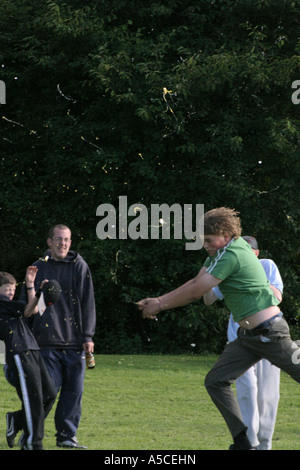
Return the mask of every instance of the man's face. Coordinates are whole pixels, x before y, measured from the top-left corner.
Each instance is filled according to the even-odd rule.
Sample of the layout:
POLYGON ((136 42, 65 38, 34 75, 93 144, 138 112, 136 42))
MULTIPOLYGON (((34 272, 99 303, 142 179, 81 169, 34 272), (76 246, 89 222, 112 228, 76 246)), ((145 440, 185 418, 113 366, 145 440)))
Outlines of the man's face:
POLYGON ((5 296, 10 300, 12 300, 15 294, 16 288, 16 284, 11 284, 7 283, 0 286, 0 294, 5 296))
POLYGON ((52 238, 48 238, 47 241, 49 247, 51 251, 51 255, 56 261, 62 260, 66 257, 69 251, 71 244, 71 233, 69 229, 60 229, 56 227, 52 238))
POLYGON ((205 235, 204 238, 204 243, 203 247, 207 252, 210 257, 216 256, 215 255, 219 249, 224 247, 227 245, 231 238, 227 235, 223 236, 211 235, 205 235))

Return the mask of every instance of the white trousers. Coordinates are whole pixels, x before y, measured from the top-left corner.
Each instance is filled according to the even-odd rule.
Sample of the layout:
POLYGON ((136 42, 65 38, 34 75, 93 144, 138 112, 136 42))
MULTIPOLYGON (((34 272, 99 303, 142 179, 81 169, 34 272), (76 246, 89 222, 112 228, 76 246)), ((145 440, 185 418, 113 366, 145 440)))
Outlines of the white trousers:
POLYGON ((244 424, 248 427, 247 434, 251 444, 259 450, 271 450, 272 446, 272 439, 274 431, 278 405, 280 394, 280 369, 273 365, 267 359, 262 359, 236 380, 236 389, 237 397, 244 424))

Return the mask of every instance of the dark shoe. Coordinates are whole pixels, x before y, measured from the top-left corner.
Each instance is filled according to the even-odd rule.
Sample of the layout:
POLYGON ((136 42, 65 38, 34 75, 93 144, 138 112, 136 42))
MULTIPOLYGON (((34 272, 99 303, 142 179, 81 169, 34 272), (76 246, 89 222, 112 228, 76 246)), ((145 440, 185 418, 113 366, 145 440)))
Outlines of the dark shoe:
POLYGON ((87 449, 87 447, 79 444, 76 437, 74 436, 71 438, 66 438, 63 440, 57 440, 57 446, 60 447, 64 448, 81 449, 87 449))
POLYGON ((20 437, 18 441, 18 445, 21 449, 22 448, 25 446, 26 448, 26 438, 24 432, 23 432, 20 437))
POLYGON ((15 429, 14 415, 15 414, 11 412, 7 412, 6 417, 6 422, 7 426, 6 431, 6 438, 9 448, 13 448, 15 444, 15 438, 17 433, 15 429))
POLYGON ((230 444, 229 450, 257 450, 255 447, 245 448, 246 449, 236 448, 234 444, 232 444, 231 446, 230 444))

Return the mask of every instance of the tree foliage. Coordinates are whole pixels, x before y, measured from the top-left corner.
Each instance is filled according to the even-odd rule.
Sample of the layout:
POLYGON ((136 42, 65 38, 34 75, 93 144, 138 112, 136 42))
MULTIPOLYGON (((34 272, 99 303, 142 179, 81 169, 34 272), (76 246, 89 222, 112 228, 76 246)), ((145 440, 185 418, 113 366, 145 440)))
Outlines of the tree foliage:
POLYGON ((141 322, 133 301, 170 290, 196 274, 205 258, 203 251, 185 251, 185 240, 99 240, 96 235, 96 210, 99 204, 110 203, 117 208, 119 196, 126 195, 130 204, 203 204, 206 210, 222 205, 236 208, 241 214, 244 231, 257 237, 266 256, 271 256, 279 266, 285 285, 283 308, 287 317, 295 323, 300 313, 299 296, 299 182, 300 170, 299 147, 299 108, 291 102, 292 82, 300 78, 299 3, 291 0, 172 0, 168 2, 132 0, 14 1, 2 0, 0 6, 0 79, 6 83, 7 104, 1 106, 0 154, 1 234, 0 245, 1 269, 11 271, 22 281, 26 265, 42 255, 49 226, 58 222, 68 223, 73 230, 73 245, 85 258, 91 267, 95 284, 98 315, 97 352, 139 352, 145 349, 166 352, 193 350, 198 352, 219 350, 225 342, 227 313, 223 307, 205 308, 201 301, 178 311, 165 313, 157 323, 141 322))

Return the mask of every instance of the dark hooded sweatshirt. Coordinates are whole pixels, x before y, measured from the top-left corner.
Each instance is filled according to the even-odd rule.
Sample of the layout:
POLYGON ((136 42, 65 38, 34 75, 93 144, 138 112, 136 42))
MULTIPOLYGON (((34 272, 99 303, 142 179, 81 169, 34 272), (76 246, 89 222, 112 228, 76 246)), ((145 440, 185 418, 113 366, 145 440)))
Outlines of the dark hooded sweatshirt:
MULTIPOLYGON (((35 285, 36 291, 40 286, 41 282, 45 279, 51 280, 54 279, 59 282, 62 290, 60 298, 55 304, 47 308, 41 317, 38 313, 29 318, 31 325, 32 331, 41 349, 82 349, 82 344, 86 342, 92 341, 95 330, 96 316, 93 284, 91 274, 88 265, 80 255, 74 251, 69 251, 68 255, 63 260, 57 261, 52 258, 48 250, 44 255, 44 259, 40 259, 34 263, 38 270, 35 281, 35 285)), ((26 300, 27 296, 25 285, 21 294, 21 300, 26 300)))
POLYGON ((40 350, 34 337, 27 324, 24 316, 24 312, 26 304, 25 302, 10 300, 5 295, 0 295, 0 340, 5 341, 6 351, 6 361, 9 366, 12 360, 12 356, 28 350, 40 350))

